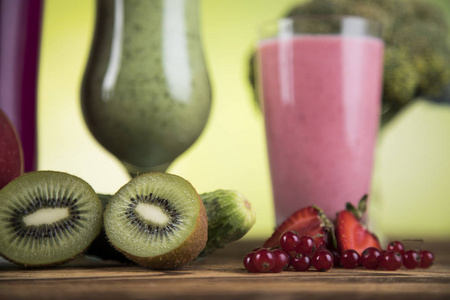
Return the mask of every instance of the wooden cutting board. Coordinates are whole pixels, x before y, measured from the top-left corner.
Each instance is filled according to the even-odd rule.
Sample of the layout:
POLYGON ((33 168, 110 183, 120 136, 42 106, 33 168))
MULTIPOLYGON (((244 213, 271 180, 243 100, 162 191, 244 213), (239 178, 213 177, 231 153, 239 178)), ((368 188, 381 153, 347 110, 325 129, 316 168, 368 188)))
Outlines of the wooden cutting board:
POLYGON ((155 271, 136 266, 124 265, 113 262, 104 262, 82 257, 62 266, 46 269, 23 269, 4 262, 0 264, 0 299, 214 299, 326 299, 380 299, 387 296, 393 299, 450 299, 450 241, 443 241, 425 244, 424 248, 431 250, 436 254, 436 263, 429 269, 408 270, 403 268, 396 271, 368 270, 361 268, 354 270, 335 268, 327 272, 318 272, 312 269, 307 272, 286 271, 278 274, 250 274, 242 267, 242 260, 246 253, 261 243, 249 241, 241 241, 230 245, 206 258, 195 262, 178 270, 164 271, 155 271))

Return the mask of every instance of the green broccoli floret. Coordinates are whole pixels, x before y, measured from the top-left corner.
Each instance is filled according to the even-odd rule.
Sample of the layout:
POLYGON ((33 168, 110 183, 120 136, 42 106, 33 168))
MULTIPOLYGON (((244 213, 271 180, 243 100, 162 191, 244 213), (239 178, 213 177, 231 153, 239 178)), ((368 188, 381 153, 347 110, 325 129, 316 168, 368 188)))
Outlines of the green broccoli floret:
POLYGON ((408 0, 412 2, 411 3, 412 14, 408 17, 412 18, 416 18, 416 20, 420 20, 422 22, 429 22, 435 24, 440 28, 446 31, 448 30, 449 26, 446 16, 439 8, 434 5, 430 5, 429 1, 417 0, 408 0))
POLYGON ((388 107, 399 104, 404 105, 406 104, 414 98, 420 77, 413 62, 411 60, 410 54, 408 50, 402 47, 388 47, 385 51, 385 62, 384 79, 383 84, 386 88, 383 89, 383 96, 384 102, 388 102, 388 107))
POLYGON ((348 5, 345 14, 360 16, 364 17, 370 20, 376 20, 382 24, 383 30, 384 40, 392 35, 395 19, 391 13, 382 6, 380 6, 378 2, 374 1, 365 1, 350 1, 346 1, 354 4, 352 5, 348 5))
POLYGON ((391 80, 384 80, 384 101, 406 103, 406 97, 429 96, 437 96, 450 81, 450 66, 448 57, 450 52, 450 45, 447 38, 449 33, 447 21, 444 14, 435 6, 424 0, 314 0, 295 8, 287 15, 292 16, 304 14, 340 14, 357 15, 381 22, 384 28, 384 38, 386 45, 386 51, 390 53, 385 62, 385 76, 391 80), (400 51, 390 51, 390 48, 404 48, 400 51), (399 70, 399 66, 405 66, 404 71, 399 70), (397 85, 404 82, 404 86, 397 85), (408 60, 405 63, 399 60, 408 60), (405 91, 400 93, 401 88, 405 91))
POLYGON ((290 12, 287 13, 287 16, 291 17, 295 17, 295 16, 308 14, 309 15, 322 15, 339 14, 345 12, 348 8, 350 1, 348 0, 314 0, 293 8, 290 12))
POLYGON ((406 23, 394 33, 390 42, 390 48, 401 47, 408 49, 409 57, 414 65, 415 70, 419 77, 419 81, 417 84, 417 94, 423 96, 437 96, 450 81, 450 66, 448 58, 450 54, 450 48, 446 38, 447 32, 441 25, 427 21, 413 21, 406 23))
POLYGON ((444 13, 438 8, 427 0, 313 0, 292 8, 286 16, 298 16, 307 14, 324 15, 355 15, 378 21, 383 25, 383 38, 385 42, 385 54, 383 94, 383 107, 394 107, 398 108, 405 105, 412 99, 418 97, 435 97, 444 91, 450 83, 450 26, 444 13))

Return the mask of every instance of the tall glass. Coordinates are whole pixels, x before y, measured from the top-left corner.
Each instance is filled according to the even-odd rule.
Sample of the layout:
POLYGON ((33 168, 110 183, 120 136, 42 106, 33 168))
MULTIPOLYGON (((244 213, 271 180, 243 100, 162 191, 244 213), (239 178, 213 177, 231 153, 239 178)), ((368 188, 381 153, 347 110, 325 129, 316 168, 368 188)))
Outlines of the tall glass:
POLYGON ((39 52, 43 12, 44 0, 0 0, 0 107, 12 122, 20 137, 23 148, 24 160, 24 172, 30 172, 36 170, 37 166, 37 87, 39 52))
POLYGON ((92 134, 103 146, 120 160, 132 176, 149 171, 165 171, 170 163, 194 143, 202 132, 208 119, 211 103, 211 90, 200 37, 199 16, 199 0, 97 0, 96 26, 90 53, 90 58, 84 74, 81 92, 81 100, 84 118, 92 134))
POLYGON ((298 209, 310 205, 317 205, 330 217, 335 217, 335 213, 345 208, 345 202, 357 203, 370 189, 375 146, 380 114, 382 82, 384 44, 381 38, 381 30, 378 24, 359 17, 345 16, 306 16, 298 18, 287 18, 265 24, 262 28, 262 37, 259 43, 257 66, 260 97, 263 101, 267 142, 277 225, 298 209))

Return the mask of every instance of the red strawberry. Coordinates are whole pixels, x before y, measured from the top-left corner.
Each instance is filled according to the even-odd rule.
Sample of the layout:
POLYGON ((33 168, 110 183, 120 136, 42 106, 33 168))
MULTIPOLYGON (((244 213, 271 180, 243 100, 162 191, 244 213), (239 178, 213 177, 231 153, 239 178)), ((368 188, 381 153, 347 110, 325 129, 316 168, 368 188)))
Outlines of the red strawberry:
POLYGON ((357 210, 352 205, 348 204, 347 209, 338 213, 336 218, 335 231, 338 247, 341 254, 348 249, 352 249, 356 251, 361 255, 364 250, 370 247, 374 247, 381 250, 381 247, 377 237, 366 228, 360 221, 360 220, 365 210, 365 206, 367 197, 365 196, 360 203, 357 210))
POLYGON ((325 247, 329 238, 328 232, 333 230, 333 226, 321 209, 314 206, 309 206, 295 212, 279 226, 268 240, 264 243, 263 247, 267 247, 267 248, 279 246, 279 241, 281 236, 284 232, 289 230, 297 232, 298 236, 307 235, 314 238, 316 249, 325 247))

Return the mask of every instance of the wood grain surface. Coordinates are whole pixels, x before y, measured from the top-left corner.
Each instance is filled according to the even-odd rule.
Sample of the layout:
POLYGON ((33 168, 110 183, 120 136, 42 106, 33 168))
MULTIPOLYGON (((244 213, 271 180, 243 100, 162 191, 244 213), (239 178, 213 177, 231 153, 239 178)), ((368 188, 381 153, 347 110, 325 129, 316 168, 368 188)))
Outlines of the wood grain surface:
POLYGON ((138 266, 99 261, 91 258, 81 257, 67 264, 57 267, 45 269, 24 269, 4 262, 0 264, 0 299, 214 299, 330 299, 381 299, 385 297, 392 299, 450 299, 450 241, 427 243, 423 246, 436 254, 436 262, 431 268, 410 270, 403 268, 396 271, 368 270, 361 268, 354 270, 335 268, 327 272, 318 272, 312 269, 307 272, 286 271, 278 274, 250 274, 242 267, 242 259, 248 251, 260 243, 251 241, 237 242, 217 251, 208 257, 194 262, 178 270, 162 271, 149 270, 138 266))

